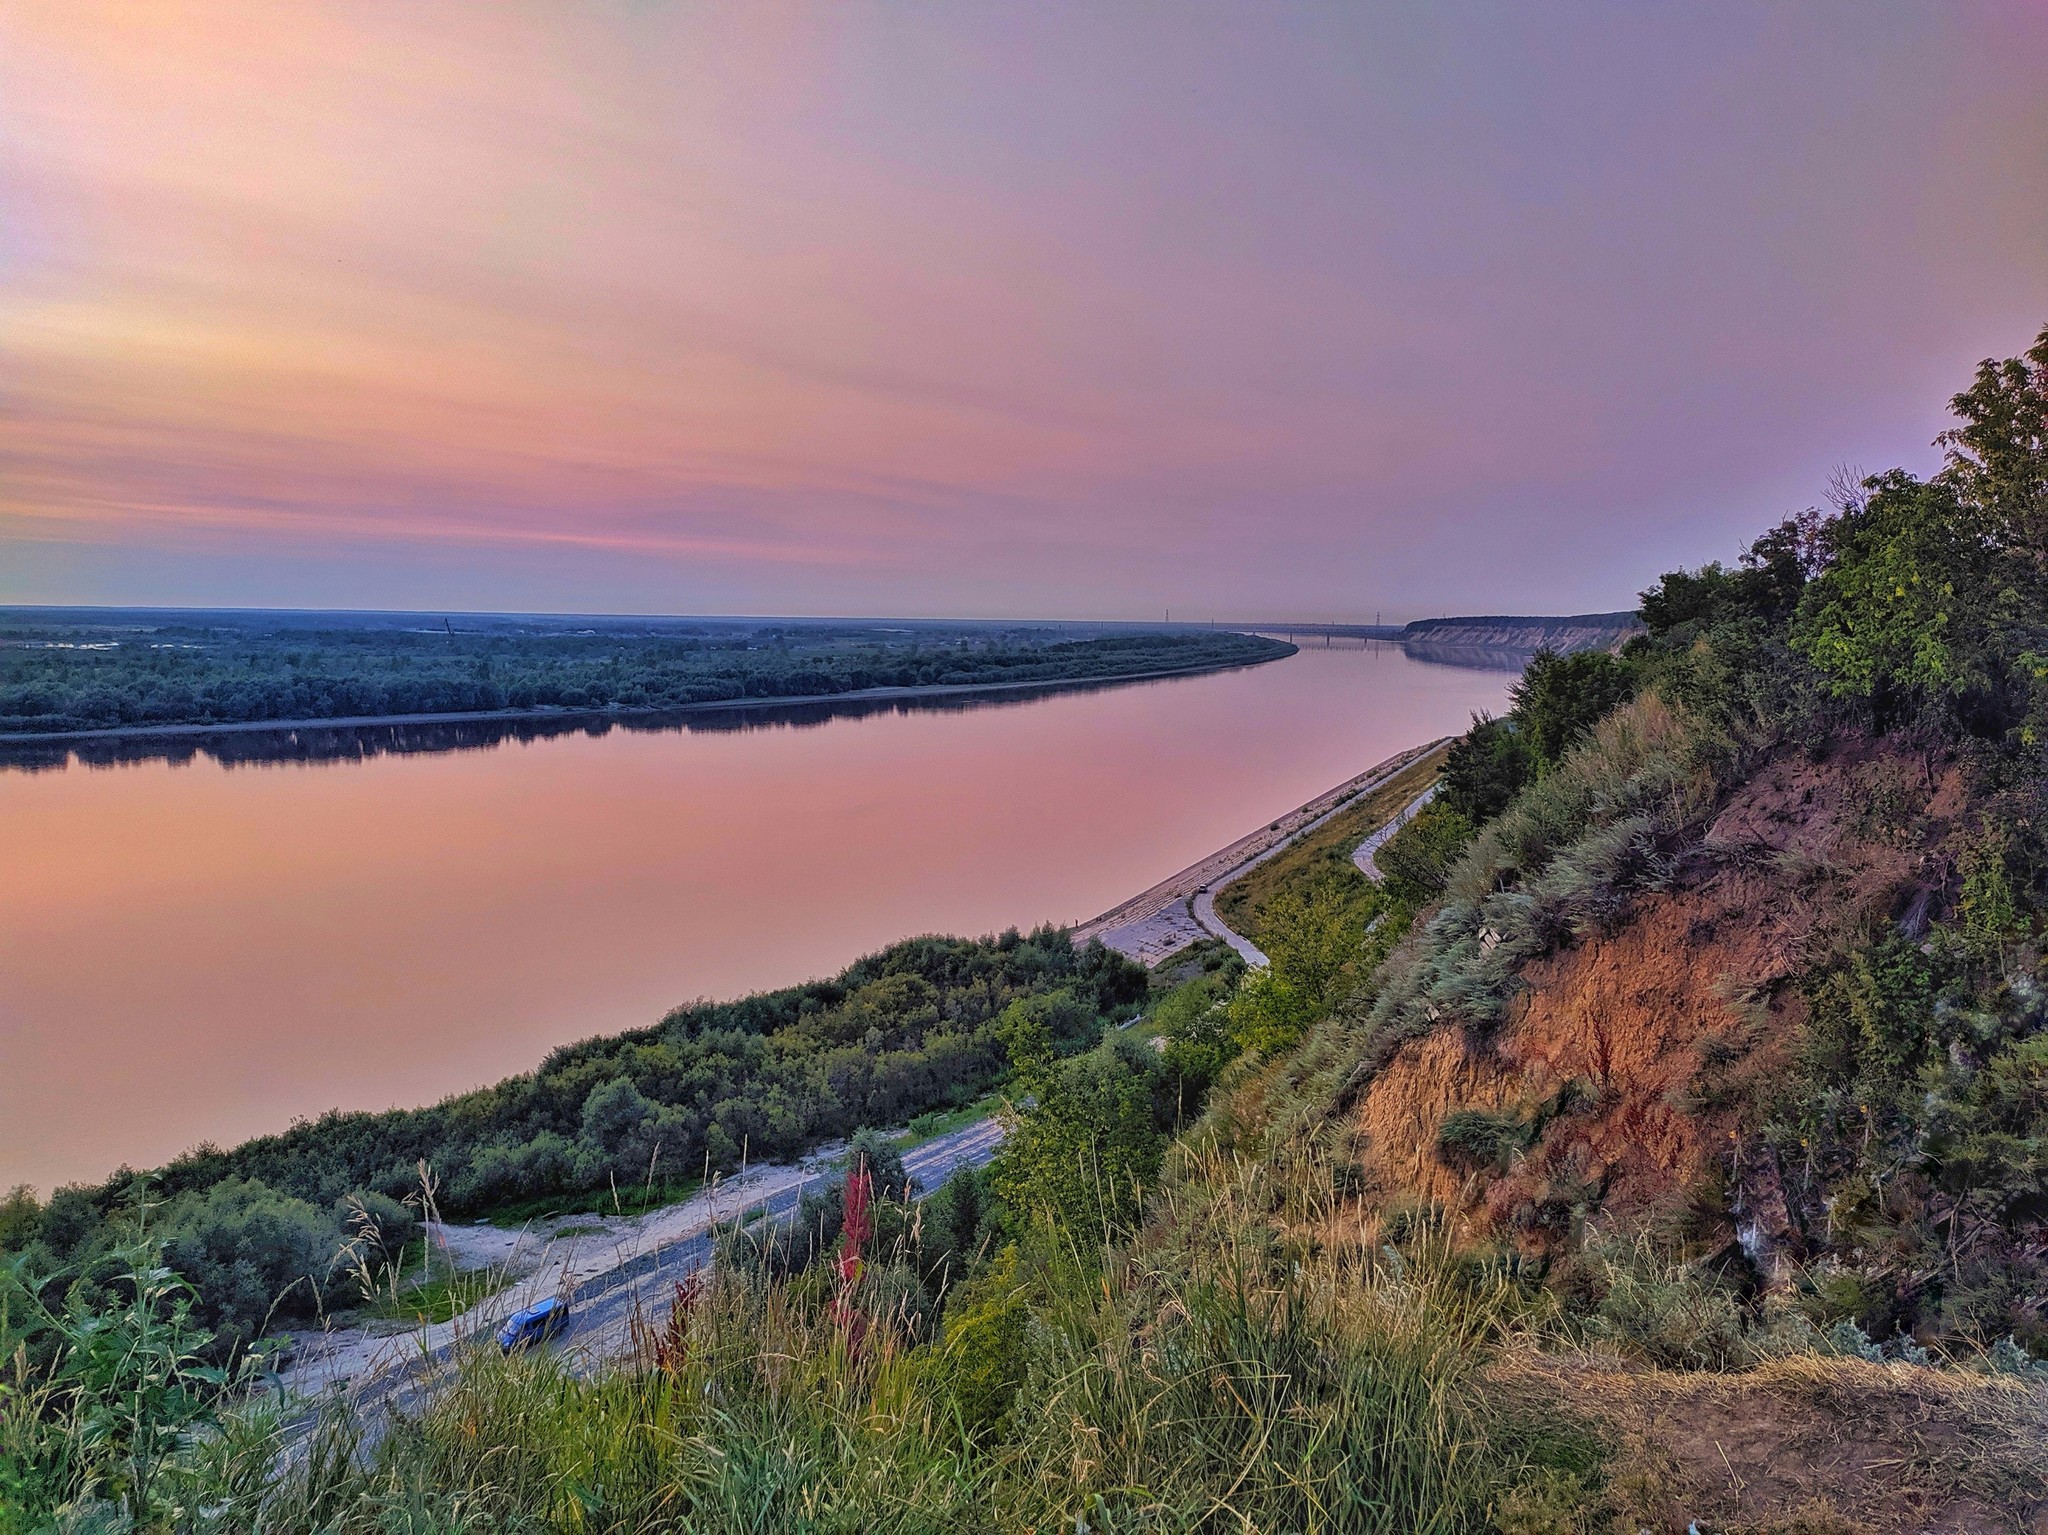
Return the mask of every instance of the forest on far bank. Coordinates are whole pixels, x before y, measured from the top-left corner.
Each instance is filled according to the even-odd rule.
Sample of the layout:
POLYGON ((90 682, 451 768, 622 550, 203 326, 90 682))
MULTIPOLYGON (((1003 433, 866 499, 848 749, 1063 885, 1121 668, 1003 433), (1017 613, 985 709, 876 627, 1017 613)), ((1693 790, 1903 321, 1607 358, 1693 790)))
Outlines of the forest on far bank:
POLYGON ((653 621, 637 625, 552 619, 428 619, 423 616, 268 614, 0 609, 0 736, 106 729, 517 711, 645 712, 745 700, 834 696, 868 689, 1081 681, 1260 663, 1294 653, 1286 642, 1240 633, 1091 629, 1074 636, 1065 627, 736 621, 653 621))

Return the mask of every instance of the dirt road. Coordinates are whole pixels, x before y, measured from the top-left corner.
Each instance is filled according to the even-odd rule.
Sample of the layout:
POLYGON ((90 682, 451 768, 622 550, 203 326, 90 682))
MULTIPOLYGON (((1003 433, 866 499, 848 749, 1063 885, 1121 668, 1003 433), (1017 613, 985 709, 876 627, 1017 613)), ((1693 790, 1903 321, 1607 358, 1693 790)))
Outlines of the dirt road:
MULTIPOLYGON (((570 1324, 554 1343, 586 1368, 630 1351, 636 1315, 664 1316, 669 1286, 710 1260, 718 1223, 761 1209, 760 1219, 781 1220, 796 1212, 802 1196, 836 1178, 844 1146, 827 1147, 796 1165, 762 1165, 715 1184, 690 1200, 633 1219, 570 1218, 556 1224, 563 1235, 498 1233, 482 1227, 446 1228, 450 1252, 503 1263, 521 1277, 488 1300, 448 1322, 379 1335, 358 1328, 302 1338, 297 1356, 281 1377, 284 1400, 303 1410, 328 1394, 345 1394, 366 1425, 384 1409, 416 1411, 453 1376, 457 1354, 468 1346, 494 1346, 495 1332, 509 1314, 547 1296, 565 1296, 570 1302, 570 1324)), ((957 1167, 985 1165, 994 1155, 1005 1133, 999 1122, 988 1118, 905 1152, 905 1169, 924 1190, 936 1189, 957 1167)))

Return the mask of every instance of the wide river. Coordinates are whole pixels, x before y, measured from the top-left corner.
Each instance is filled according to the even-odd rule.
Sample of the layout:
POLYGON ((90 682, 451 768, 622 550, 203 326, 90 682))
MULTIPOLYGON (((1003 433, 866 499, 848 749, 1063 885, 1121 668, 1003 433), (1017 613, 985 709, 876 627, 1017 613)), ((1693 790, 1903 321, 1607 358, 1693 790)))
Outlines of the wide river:
POLYGON ((329 1109, 419 1104, 532 1067, 555 1044, 656 1021, 671 1005, 816 978, 903 936, 1086 920, 1403 747, 1462 729, 1474 710, 1501 708, 1510 675, 1414 662, 1395 649, 1351 644, 1229 673, 955 708, 722 717, 717 728, 582 733, 350 760, 223 763, 205 750, 184 760, 0 770, 0 1187, 101 1178, 120 1164, 154 1165, 201 1141, 229 1143, 329 1109))

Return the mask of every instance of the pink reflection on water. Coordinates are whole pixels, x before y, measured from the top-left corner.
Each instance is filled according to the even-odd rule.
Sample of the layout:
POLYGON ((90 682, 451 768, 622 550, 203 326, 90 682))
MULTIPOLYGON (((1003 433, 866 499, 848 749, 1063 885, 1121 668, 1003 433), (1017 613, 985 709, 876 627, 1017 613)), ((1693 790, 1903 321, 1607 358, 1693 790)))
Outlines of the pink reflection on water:
POLYGON ((532 1067, 556 1043, 653 1022, 675 1002, 795 983, 914 932, 978 933, 1090 917, 1404 746, 1460 729, 1474 710, 1500 708, 1509 677, 1412 663, 1397 652, 1323 648, 1247 671, 948 713, 902 713, 727 733, 575 735, 479 750, 328 765, 140 764, 0 777, 0 1186, 99 1177, 119 1163, 154 1164, 203 1139, 228 1143, 324 1110, 416 1104, 532 1067))

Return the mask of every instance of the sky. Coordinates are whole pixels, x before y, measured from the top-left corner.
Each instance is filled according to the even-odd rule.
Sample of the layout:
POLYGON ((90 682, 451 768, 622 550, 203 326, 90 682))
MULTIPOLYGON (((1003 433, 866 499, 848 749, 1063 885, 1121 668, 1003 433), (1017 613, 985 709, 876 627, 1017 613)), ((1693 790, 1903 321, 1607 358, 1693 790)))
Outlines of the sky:
POLYGON ((2048 3, 1199 4, 237 4, 15 0, 0 12, 0 601, 640 612, 1343 619, 1624 608, 1660 570, 1730 555, 1779 515, 1818 503, 1834 467, 1932 469, 1946 402, 1981 357, 2021 352, 2048 316, 2048 3))

